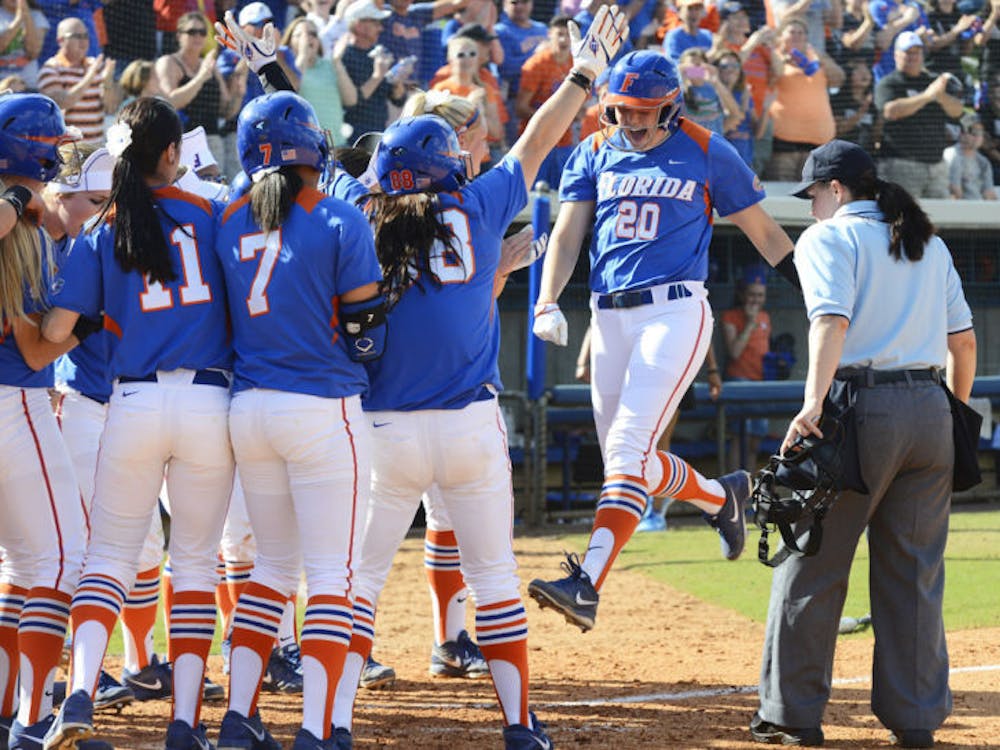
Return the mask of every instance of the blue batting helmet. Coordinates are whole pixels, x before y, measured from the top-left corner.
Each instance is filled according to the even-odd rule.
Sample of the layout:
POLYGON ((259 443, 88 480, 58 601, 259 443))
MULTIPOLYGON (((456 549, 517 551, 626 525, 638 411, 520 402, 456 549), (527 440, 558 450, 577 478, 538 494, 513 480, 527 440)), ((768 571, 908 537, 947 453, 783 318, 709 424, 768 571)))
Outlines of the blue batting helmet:
POLYGON ((250 178, 263 169, 302 164, 322 171, 330 156, 330 147, 326 131, 321 128, 312 105, 300 96, 288 91, 281 91, 255 98, 244 108, 238 119, 237 148, 243 170, 250 178))
POLYGON ((67 128, 60 110, 53 100, 44 95, 19 93, 0 96, 0 174, 10 174, 48 182, 56 177, 63 162, 57 149, 61 144, 80 139, 78 131, 67 128))
POLYGON ((608 88, 602 100, 604 119, 611 125, 617 124, 614 106, 647 109, 660 108, 659 125, 669 127, 675 122, 682 104, 680 81, 674 64, 660 53, 646 50, 630 52, 614 65, 609 75, 608 88))
POLYGON ((467 162, 459 145, 455 129, 441 117, 429 114, 399 119, 386 129, 371 159, 369 171, 386 195, 398 195, 425 192, 446 192, 456 190, 468 180, 467 162))

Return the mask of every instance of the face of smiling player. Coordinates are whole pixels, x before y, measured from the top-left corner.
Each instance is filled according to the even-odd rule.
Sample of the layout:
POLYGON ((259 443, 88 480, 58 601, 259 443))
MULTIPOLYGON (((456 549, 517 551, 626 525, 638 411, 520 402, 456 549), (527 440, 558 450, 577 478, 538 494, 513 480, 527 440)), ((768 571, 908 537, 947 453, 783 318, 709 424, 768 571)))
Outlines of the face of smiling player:
POLYGON ((660 108, 638 108, 615 106, 615 114, 617 122, 632 147, 639 151, 647 150, 661 143, 666 138, 667 132, 658 126, 660 108))

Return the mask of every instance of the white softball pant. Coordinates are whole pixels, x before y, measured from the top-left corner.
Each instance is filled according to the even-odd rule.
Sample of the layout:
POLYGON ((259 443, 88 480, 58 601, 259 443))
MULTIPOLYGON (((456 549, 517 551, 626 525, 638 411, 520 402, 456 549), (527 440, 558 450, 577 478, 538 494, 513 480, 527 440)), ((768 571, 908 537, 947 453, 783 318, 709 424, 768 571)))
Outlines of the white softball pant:
POLYGON ((644 478, 650 487, 658 485, 662 472, 660 461, 649 459, 684 395, 700 369, 710 345, 714 321, 703 282, 684 281, 691 296, 668 300, 669 285, 652 287, 653 303, 625 309, 598 309, 596 293, 591 298, 592 322, 591 356, 592 400, 596 426, 604 460, 605 475, 626 475, 644 478))
POLYGON ((111 399, 98 462, 86 574, 103 574, 129 586, 134 579, 153 515, 157 513, 157 500, 166 469, 171 513, 170 553, 174 591, 213 590, 218 582, 216 570, 217 551, 233 482, 234 466, 228 431, 229 389, 220 386, 193 384, 194 372, 187 369, 157 373, 158 382, 116 383, 111 399))
POLYGON ((513 496, 505 424, 497 399, 475 402, 460 410, 430 410, 407 412, 370 412, 366 415, 373 427, 374 456, 372 478, 372 497, 355 578, 356 594, 375 603, 388 575, 395 553, 406 534, 423 493, 436 483, 460 548, 462 574, 479 606, 520 598, 517 568, 512 548, 513 496))
POLYGON ((353 553, 357 545, 368 504, 371 452, 369 430, 358 396, 341 399, 253 388, 239 393, 233 399, 230 417, 230 430, 239 474, 258 551, 251 580, 289 596, 296 591, 303 566, 310 595, 348 596, 353 553))
POLYGON ((72 594, 79 580, 85 544, 85 521, 73 467, 52 409, 48 389, 0 386, 0 433, 4 447, 0 454, 0 546, 4 551, 0 574, 0 582, 24 588, 45 587, 72 594))
MULTIPOLYGON (((72 390, 60 394, 57 417, 78 481, 89 535, 90 517, 101 438, 107 418, 108 406, 72 390)), ((162 561, 164 540, 160 515, 156 511, 152 517, 148 533, 141 552, 138 570, 143 571, 159 566, 162 561)))

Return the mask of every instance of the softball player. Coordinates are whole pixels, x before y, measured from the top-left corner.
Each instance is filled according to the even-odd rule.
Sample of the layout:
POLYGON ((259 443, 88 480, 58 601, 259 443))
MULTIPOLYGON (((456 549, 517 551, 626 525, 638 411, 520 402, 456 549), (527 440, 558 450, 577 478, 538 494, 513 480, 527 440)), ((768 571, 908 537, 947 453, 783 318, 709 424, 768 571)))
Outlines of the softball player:
POLYGON ((175 110, 161 98, 141 98, 125 107, 108 133, 108 149, 115 158, 111 204, 114 220, 105 211, 97 228, 77 239, 61 273, 61 287, 42 327, 47 340, 62 342, 80 315, 95 317, 103 311, 104 325, 120 337, 111 359, 111 374, 115 379, 98 464, 86 566, 73 603, 74 638, 71 692, 46 739, 46 748, 65 748, 93 732, 91 701, 111 630, 135 575, 165 470, 172 503, 170 551, 174 587, 169 644, 173 673, 173 711, 166 738, 167 749, 204 748, 207 742, 199 719, 205 664, 215 627, 216 555, 232 484, 233 462, 227 427, 231 357, 221 270, 214 252, 216 205, 172 187, 179 163, 182 126, 175 110))
POLYGON ((295 750, 338 747, 330 722, 334 693, 342 671, 352 628, 351 575, 352 555, 368 505, 371 441, 359 398, 369 383, 362 362, 379 356, 386 331, 383 305, 378 286, 381 277, 370 228, 359 210, 316 189, 331 152, 311 105, 291 92, 278 92, 255 99, 240 115, 237 138, 242 167, 253 183, 248 193, 229 206, 223 217, 216 246, 228 287, 235 348, 234 387, 230 431, 257 548, 254 570, 233 614, 229 709, 222 722, 218 748, 279 748, 263 727, 257 708, 258 691, 287 599, 296 592, 301 568, 305 568, 308 596, 301 636, 304 673, 303 722, 294 744, 295 750))
POLYGON ((476 636, 491 673, 503 714, 507 749, 552 746, 528 706, 527 626, 512 548, 513 497, 504 421, 497 402, 499 332, 493 286, 499 263, 502 233, 527 201, 527 187, 533 182, 541 163, 583 104, 593 82, 627 36, 627 22, 616 6, 602 7, 587 37, 581 41, 573 26, 575 70, 529 123, 524 135, 498 165, 472 182, 469 153, 462 152, 453 126, 433 114, 402 119, 388 128, 370 164, 379 184, 366 208, 373 225, 390 308, 386 355, 368 367, 372 382, 364 404, 374 435, 372 502, 356 573, 355 624, 349 661, 337 692, 334 721, 338 727, 349 726, 360 667, 371 649, 376 601, 420 497, 435 482, 439 487, 461 549, 462 569, 476 602, 476 636), (434 337, 435 347, 425 346, 428 333, 434 337))
POLYGON ((0 274, 0 412, 4 449, 0 458, 0 545, 3 559, 0 568, 0 742, 5 747, 35 750, 51 725, 53 680, 60 658, 73 593, 81 569, 85 540, 84 520, 73 467, 51 408, 48 389, 54 385, 53 360, 78 342, 72 334, 58 347, 41 339, 38 327, 49 298, 54 261, 52 244, 48 234, 38 227, 45 208, 37 193, 58 173, 61 162, 57 146, 75 136, 67 130, 58 107, 49 98, 35 94, 15 94, 0 97, 0 274))
POLYGON ((667 496, 696 505, 720 533, 724 557, 735 560, 745 542, 744 509, 750 490, 748 473, 736 471, 717 480, 704 478, 679 457, 654 448, 702 364, 710 343, 713 321, 705 287, 713 208, 741 228, 770 263, 790 265, 791 241, 759 205, 764 195, 760 183, 725 139, 679 116, 682 102, 675 66, 657 52, 629 52, 613 67, 603 105, 605 131, 592 135, 577 147, 566 167, 560 189, 561 207, 545 263, 533 330, 538 337, 565 346, 568 326, 556 302, 577 262, 581 241, 591 226, 592 402, 606 472, 590 541, 582 564, 573 554, 563 565, 570 576, 556 581, 533 580, 528 591, 543 607, 552 606, 585 631, 593 627, 600 589, 617 554, 635 530, 650 496, 667 496))

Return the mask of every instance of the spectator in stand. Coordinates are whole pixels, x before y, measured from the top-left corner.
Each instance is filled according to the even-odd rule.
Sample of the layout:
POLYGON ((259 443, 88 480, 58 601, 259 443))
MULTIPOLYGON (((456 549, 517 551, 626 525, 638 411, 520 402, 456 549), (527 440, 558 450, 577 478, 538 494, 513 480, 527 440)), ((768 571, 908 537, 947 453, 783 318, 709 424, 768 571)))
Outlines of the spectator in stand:
POLYGON ((177 20, 176 35, 178 46, 177 51, 161 56, 156 63, 156 71, 162 93, 180 115, 185 133, 198 127, 203 127, 211 151, 220 159, 225 149, 220 128, 220 120, 225 121, 238 114, 241 102, 238 98, 234 103, 222 75, 216 66, 218 52, 214 47, 205 55, 206 43, 212 27, 205 15, 196 11, 184 14, 177 20))
POLYGON ((59 42, 57 32, 58 24, 68 18, 76 18, 82 22, 89 36, 88 43, 85 52, 88 57, 95 57, 102 52, 93 14, 102 7, 102 0, 36 0, 37 9, 43 12, 47 19, 49 24, 38 59, 43 62, 56 55, 59 49, 59 42))
POLYGON ((957 0, 933 0, 932 9, 928 15, 929 27, 932 33, 925 38, 926 50, 926 68, 933 73, 950 73, 963 82, 966 77, 961 64, 961 57, 970 53, 974 45, 972 33, 963 39, 963 34, 971 29, 978 18, 975 13, 963 14, 957 8, 957 0))
POLYGON ((335 0, 301 0, 301 7, 306 13, 305 18, 313 23, 317 28, 322 48, 322 56, 328 58, 334 54, 336 42, 348 31, 342 15, 347 6, 347 1, 335 4, 335 0))
MULTIPOLYGON (((533 6, 532 0, 504 0, 505 19, 496 24, 495 30, 504 53, 504 60, 500 68, 501 89, 508 111, 516 110, 516 98, 523 66, 530 56, 535 53, 540 45, 546 42, 548 33, 546 25, 531 18, 533 6)), ((506 136, 509 143, 513 143, 517 133, 517 118, 511 118, 506 136)))
POLYGON ((781 71, 780 61, 776 62, 773 48, 777 42, 777 35, 774 29, 765 26, 757 29, 751 33, 749 16, 743 4, 734 0, 729 0, 719 8, 720 22, 719 31, 713 42, 713 49, 717 55, 722 49, 738 53, 742 67, 743 75, 750 90, 754 106, 754 115, 759 121, 764 117, 764 101, 775 80, 781 71))
POLYGON ((929 21, 923 6, 916 0, 871 0, 868 7, 877 29, 875 36, 875 49, 881 51, 880 56, 873 68, 873 73, 876 84, 883 77, 895 69, 894 43, 898 35, 904 31, 913 31, 925 35, 929 29, 929 21))
POLYGON ((843 66, 851 59, 855 57, 863 59, 870 65, 875 56, 874 33, 876 25, 869 8, 868 0, 846 0, 843 12, 841 29, 831 31, 832 45, 831 54, 838 63, 843 66))
POLYGON ((831 97, 831 104, 836 124, 836 138, 857 144, 870 153, 874 150, 875 141, 876 113, 873 101, 872 72, 867 62, 856 59, 849 63, 848 72, 848 84, 840 88, 836 94, 831 97))
POLYGON ((750 90, 746 82, 739 54, 729 49, 711 56, 710 60, 717 68, 719 81, 732 95, 736 108, 733 117, 726 120, 724 134, 749 167, 753 165, 754 142, 759 124, 755 111, 750 90))
POLYGON ((728 127, 735 127, 741 117, 739 107, 731 92, 719 79, 717 68, 708 63, 706 51, 700 48, 689 48, 681 54, 677 67, 680 74, 686 118, 722 136, 728 127))
POLYGON ((491 0, 468 0, 464 7, 451 19, 447 21, 441 35, 441 44, 445 47, 452 36, 463 33, 479 42, 488 45, 482 58, 485 64, 491 62, 499 66, 504 63, 503 48, 494 31, 498 18, 497 8, 491 0), (474 35, 469 32, 473 29, 477 30, 474 35), (482 29, 481 34, 477 29, 482 29))
POLYGON ((977 106, 978 115, 984 126, 984 143, 981 150, 991 162, 993 173, 993 181, 995 185, 1000 184, 1000 70, 983 81, 980 97, 977 106))
MULTIPOLYGON (((470 0, 434 0, 430 2, 415 3, 411 0, 388 0, 388 7, 392 13, 386 20, 379 41, 395 56, 396 60, 402 60, 408 57, 415 57, 419 60, 422 56, 422 32, 423 28, 440 19, 460 11, 468 4, 470 0)), ((413 69, 419 70, 419 64, 413 69)))
POLYGON ((770 108, 774 131, 772 153, 765 179, 784 181, 794 181, 798 179, 808 154, 812 149, 833 139, 836 129, 827 89, 840 87, 844 81, 844 72, 828 54, 808 44, 806 24, 801 20, 793 18, 784 22, 779 29, 779 43, 775 57, 781 62, 781 71, 775 82, 775 99, 770 108))
POLYGON ((179 21, 185 14, 193 12, 201 12, 208 17, 210 22, 209 27, 216 19, 214 3, 203 0, 154 0, 153 5, 156 16, 157 45, 163 55, 170 54, 178 49, 179 42, 177 35, 179 21))
POLYGON ((339 57, 323 57, 318 27, 306 16, 295 19, 286 29, 283 35, 282 44, 289 46, 295 55, 296 66, 301 72, 299 94, 313 105, 320 125, 329 130, 337 146, 347 145, 348 140, 344 132, 344 108, 355 106, 358 98, 357 90, 339 57))
POLYGON ((979 75, 981 80, 986 80, 994 74, 1000 72, 1000 23, 1000 0, 990 0, 989 7, 989 12, 983 20, 982 29, 973 36, 975 46, 984 48, 980 59, 979 75))
POLYGON ((49 23, 44 13, 31 7, 29 0, 1 0, 0 5, 0 79, 13 74, 20 76, 28 88, 36 89, 38 80, 39 58, 49 23))
POLYGON ((825 30, 837 31, 843 26, 843 7, 842 0, 768 0, 769 24, 780 29, 786 20, 796 19, 803 23, 807 31, 808 44, 820 53, 826 50, 825 30))
POLYGON ((667 58, 676 64, 685 50, 693 48, 700 48, 707 51, 712 47, 713 39, 711 32, 698 26, 705 15, 705 3, 701 0, 677 0, 677 12, 682 24, 667 33, 663 43, 663 51, 667 58))
POLYGON ((595 100, 591 106, 587 107, 580 121, 580 139, 581 141, 590 135, 603 129, 604 125, 601 120, 603 113, 603 107, 602 100, 604 95, 607 90, 607 81, 602 81, 596 85, 595 100))
POLYGON ((924 46, 921 38, 916 32, 902 32, 894 44, 895 70, 880 80, 875 87, 875 104, 884 121, 879 150, 879 174, 884 180, 898 183, 915 197, 948 198, 948 174, 943 152, 947 143, 945 126, 948 118, 958 118, 962 113, 962 101, 947 92, 949 74, 932 75, 924 69, 924 46))
MULTIPOLYGON (((734 307, 722 313, 721 320, 727 355, 726 381, 733 382, 764 381, 764 357, 770 351, 771 323, 769 314, 764 308, 766 301, 766 267, 754 264, 746 268, 736 286, 734 307)), ((742 456, 737 424, 729 428, 734 433, 728 453, 731 470, 756 467, 756 458, 760 448, 761 439, 768 434, 768 420, 764 418, 744 420, 743 428, 748 438, 746 456, 742 456)))
POLYGON ((476 101, 485 103, 484 112, 488 135, 488 139, 499 140, 503 138, 503 130, 495 101, 490 100, 479 74, 481 49, 479 44, 467 37, 455 35, 448 42, 448 62, 451 73, 448 77, 437 82, 432 89, 436 91, 447 91, 454 95, 476 101))
POLYGON ((60 50, 43 64, 39 73, 38 88, 41 93, 51 98, 62 110, 66 124, 81 129, 84 142, 104 142, 104 114, 116 111, 120 97, 114 78, 114 61, 103 56, 87 57, 89 37, 86 27, 78 17, 67 17, 58 24, 57 31, 60 50))
POLYGON ((122 73, 119 82, 123 94, 123 98, 119 106, 119 111, 134 99, 144 96, 163 96, 159 83, 159 78, 155 70, 155 64, 147 60, 135 60, 128 64, 122 73))
POLYGON ((120 77, 127 65, 136 60, 155 60, 158 56, 157 35, 157 16, 153 6, 153 0, 105 0, 102 13, 103 24, 106 32, 105 55, 116 60, 116 75, 120 77))
POLYGON ((405 87, 402 81, 390 82, 385 78, 393 63, 393 56, 386 50, 378 51, 374 58, 370 54, 377 44, 385 19, 390 15, 390 11, 379 8, 373 0, 357 0, 344 12, 349 31, 341 59, 346 70, 358 93, 356 106, 345 108, 345 120, 353 129, 354 138, 371 131, 381 131, 387 126, 389 101, 400 107, 405 99, 405 87))
POLYGON ((992 169, 989 159, 979 151, 984 142, 984 128, 978 118, 973 115, 963 118, 958 143, 946 149, 946 159, 949 163, 949 192, 952 198, 962 200, 997 200, 998 196, 994 186, 992 169), (952 151, 950 160, 947 151, 952 151))
MULTIPOLYGON (((548 43, 541 46, 524 64, 516 99, 515 112, 521 123, 520 128, 522 133, 528 121, 544 102, 549 99, 572 70, 573 63, 568 25, 570 20, 568 16, 558 14, 548 24, 548 43)), ((563 135, 542 163, 536 180, 547 182, 552 190, 558 190, 563 168, 575 145, 571 127, 563 135)))

